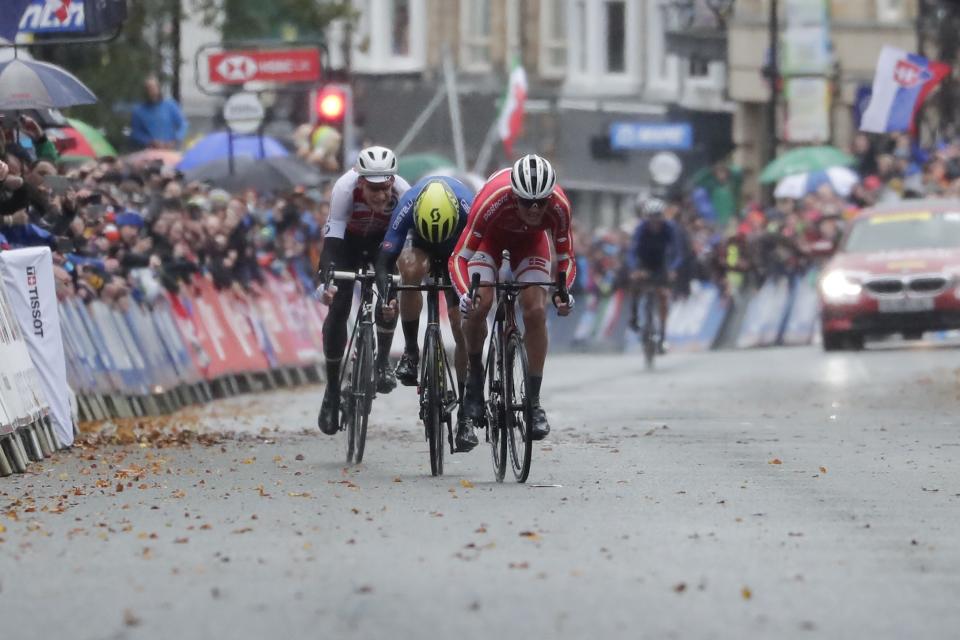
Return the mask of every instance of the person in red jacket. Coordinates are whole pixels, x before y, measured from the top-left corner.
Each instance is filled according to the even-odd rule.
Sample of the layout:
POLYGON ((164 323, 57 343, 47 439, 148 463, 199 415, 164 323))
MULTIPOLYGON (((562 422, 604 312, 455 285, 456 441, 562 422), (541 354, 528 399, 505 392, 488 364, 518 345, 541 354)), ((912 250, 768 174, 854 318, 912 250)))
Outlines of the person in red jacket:
MULTIPOLYGON (((476 303, 469 293, 471 276, 479 272, 481 284, 497 282, 504 248, 510 251, 510 267, 515 281, 543 283, 544 287, 528 287, 520 293, 519 299, 522 310, 530 379, 528 393, 533 405, 532 437, 536 440, 544 438, 551 428, 540 402, 540 391, 548 343, 546 323, 546 302, 557 272, 565 271, 567 287, 571 286, 577 276, 571 230, 571 207, 567 196, 557 184, 556 174, 548 160, 536 155, 527 155, 517 161, 512 168, 505 168, 493 174, 474 199, 465 228, 449 261, 449 273, 458 293, 469 360, 467 381, 462 408, 465 419, 458 428, 455 443, 458 450, 468 451, 479 443, 474 430, 484 415, 482 353, 487 330, 487 318, 494 299, 494 289, 487 287, 479 288, 476 303)), ((575 304, 572 296, 564 303, 555 295, 553 301, 560 316, 567 316, 575 304)))

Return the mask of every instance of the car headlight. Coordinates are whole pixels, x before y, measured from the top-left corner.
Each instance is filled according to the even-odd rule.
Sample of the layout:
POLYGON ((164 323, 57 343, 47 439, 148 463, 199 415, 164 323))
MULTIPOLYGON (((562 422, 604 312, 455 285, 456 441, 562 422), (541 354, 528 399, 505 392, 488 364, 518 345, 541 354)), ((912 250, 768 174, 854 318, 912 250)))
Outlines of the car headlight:
POLYGON ((820 289, 824 297, 829 300, 834 301, 855 298, 859 296, 862 291, 862 285, 851 279, 850 276, 842 271, 837 270, 827 273, 820 282, 820 289))

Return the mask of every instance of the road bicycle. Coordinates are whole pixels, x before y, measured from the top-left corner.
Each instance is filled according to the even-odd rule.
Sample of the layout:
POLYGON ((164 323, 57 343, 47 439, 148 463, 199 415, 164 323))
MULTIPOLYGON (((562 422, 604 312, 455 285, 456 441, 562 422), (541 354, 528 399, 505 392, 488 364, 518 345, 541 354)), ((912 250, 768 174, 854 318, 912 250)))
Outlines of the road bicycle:
MULTIPOLYGON (((480 274, 474 274, 471 284, 470 296, 476 301, 477 290, 482 287, 494 288, 496 295, 494 322, 488 341, 484 378, 487 382, 487 400, 485 406, 486 439, 490 443, 495 477, 498 483, 504 480, 508 456, 516 481, 523 483, 528 478, 532 455, 532 404, 528 393, 529 381, 527 356, 522 333, 516 322, 516 298, 523 289, 545 284, 517 282, 480 283, 480 274)), ((565 272, 560 272, 555 283, 555 295, 564 303, 568 300, 565 272)), ((506 249, 503 253, 503 262, 509 264, 510 256, 506 249)))
POLYGON ((660 330, 659 322, 660 314, 660 298, 658 294, 656 283, 648 277, 637 283, 634 293, 631 320, 630 325, 640 336, 645 365, 646 369, 652 369, 659 346, 660 330), (642 315, 642 324, 638 321, 642 315))
POLYGON ((346 454, 347 464, 361 463, 364 452, 369 415, 376 392, 376 346, 374 305, 377 294, 375 286, 376 272, 365 262, 358 271, 338 271, 332 268, 328 273, 328 286, 335 281, 355 283, 360 282, 360 304, 345 353, 349 355, 350 366, 341 368, 339 384, 341 389, 341 412, 340 429, 347 431, 346 454))
POLYGON ((392 291, 427 291, 427 320, 418 386, 420 405, 420 417, 424 424, 426 440, 429 444, 431 475, 438 476, 443 474, 444 440, 449 444, 451 454, 454 453, 454 439, 452 423, 452 415, 459 402, 457 387, 443 342, 440 326, 440 293, 451 289, 445 260, 433 260, 431 267, 430 281, 426 284, 393 286, 392 291))

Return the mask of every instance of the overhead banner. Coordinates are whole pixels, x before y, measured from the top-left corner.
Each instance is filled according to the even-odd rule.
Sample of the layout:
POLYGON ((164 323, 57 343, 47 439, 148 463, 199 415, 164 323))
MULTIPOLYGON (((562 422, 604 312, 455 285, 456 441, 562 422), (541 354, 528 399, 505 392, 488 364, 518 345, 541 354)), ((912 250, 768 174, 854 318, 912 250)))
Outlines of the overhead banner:
POLYGON ((41 387, 46 397, 56 435, 63 445, 73 444, 73 424, 71 416, 71 392, 67 382, 65 356, 53 273, 52 256, 49 247, 33 247, 0 252, 0 264, 3 280, 10 303, 27 345, 28 352, 39 375, 41 387))

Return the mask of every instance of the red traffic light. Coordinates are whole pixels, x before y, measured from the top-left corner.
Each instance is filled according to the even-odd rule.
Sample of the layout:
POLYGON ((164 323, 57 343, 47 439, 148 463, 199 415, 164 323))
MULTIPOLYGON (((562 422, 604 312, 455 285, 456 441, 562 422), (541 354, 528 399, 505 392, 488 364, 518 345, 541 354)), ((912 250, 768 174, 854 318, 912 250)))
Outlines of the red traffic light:
POLYGON ((328 121, 338 121, 342 119, 346 110, 346 97, 344 93, 341 89, 334 87, 326 87, 318 93, 315 104, 315 110, 317 115, 322 119, 328 121))

